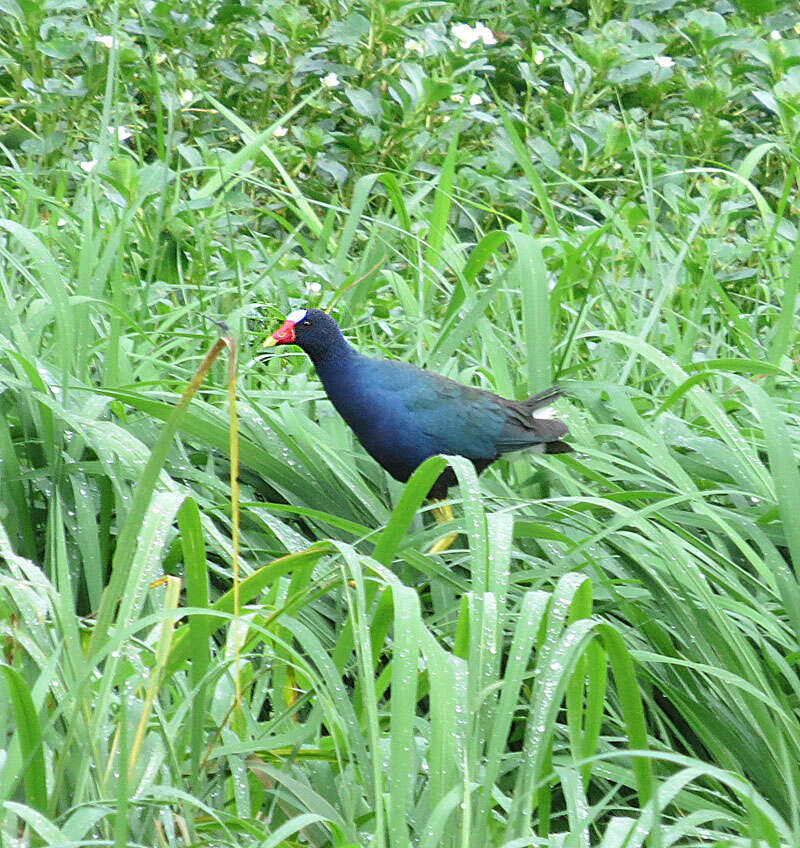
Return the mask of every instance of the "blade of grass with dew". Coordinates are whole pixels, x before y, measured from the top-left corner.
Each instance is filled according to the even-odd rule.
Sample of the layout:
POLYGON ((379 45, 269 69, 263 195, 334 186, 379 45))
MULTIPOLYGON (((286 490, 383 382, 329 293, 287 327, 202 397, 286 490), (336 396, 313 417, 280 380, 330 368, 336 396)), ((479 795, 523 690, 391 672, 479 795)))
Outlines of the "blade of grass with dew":
MULTIPOLYGON (((170 616, 162 621, 154 658, 154 664, 150 671, 149 679, 136 731, 129 754, 128 767, 128 782, 133 783, 137 763, 147 728, 148 720, 152 710, 156 695, 163 681, 164 673, 173 635, 174 618, 170 616)), ((163 607, 165 611, 175 611, 178 607, 182 580, 173 576, 168 576, 162 579, 166 582, 163 607)))
MULTIPOLYGON (((416 469, 405 486, 402 494, 376 544, 373 554, 375 560, 385 566, 390 565, 396 555, 402 539, 431 487, 447 464, 449 458, 437 456, 429 458, 416 469)), ((333 656, 338 667, 343 667, 346 659, 353 649, 353 634, 349 619, 338 636, 333 656)), ((370 603, 378 587, 372 587, 367 591, 370 603)))
POLYGON ((386 566, 390 565, 395 556, 401 541, 428 492, 430 488, 448 463, 448 459, 437 455, 428 459, 417 468, 409 479, 398 502, 375 547, 373 558, 386 566))
POLYGON ((414 718, 416 713, 422 624, 418 597, 414 591, 398 583, 391 586, 394 614, 394 640, 391 663, 390 754, 392 767, 389 771, 388 829, 391 848, 409 848, 410 843, 406 817, 413 795, 412 791, 417 770, 417 757, 414 745, 414 718))
POLYGON ((371 754, 372 771, 367 785, 372 795, 372 814, 374 818, 374 848, 385 848, 385 838, 384 775, 381 758, 381 734, 379 726, 379 711, 374 684, 375 661, 369 630, 373 623, 369 610, 371 606, 368 602, 361 563, 355 551, 350 547, 342 544, 338 546, 341 553, 342 575, 349 620, 353 622, 354 646, 360 681, 356 694, 361 696, 361 721, 366 730, 371 754))
POLYGON ((34 521, 25 485, 22 481, 21 467, 14 446, 7 419, 4 413, 0 409, 0 466, 3 472, 1 487, 6 494, 3 500, 9 511, 9 517, 4 520, 7 532, 19 537, 20 549, 23 556, 30 559, 36 556, 36 538, 34 521))
POLYGON ((47 520, 47 562, 55 591, 55 608, 64 645, 64 656, 74 670, 83 667, 84 661, 82 653, 78 620, 75 611, 75 601, 76 595, 74 591, 66 540, 63 511, 60 494, 56 491, 50 502, 47 520))
MULTIPOLYGON (((191 411, 185 410, 178 416, 177 431, 191 438, 198 439, 227 454, 229 447, 229 432, 225 415, 198 400, 191 411)), ((269 481, 299 495, 308 490, 309 482, 297 472, 249 441, 240 437, 240 457, 243 466, 251 468, 261 474, 269 481)), ((102 393, 128 404, 156 418, 169 422, 179 408, 167 402, 134 392, 118 390, 102 389, 102 393)))
POLYGON ((560 657, 568 652, 571 641, 567 641, 564 635, 571 621, 581 619, 584 623, 591 611, 591 582, 584 576, 569 572, 560 579, 553 593, 548 612, 545 631, 540 638, 539 650, 536 659, 537 675, 531 693, 531 710, 526 726, 521 768, 518 773, 508 823, 507 835, 522 836, 529 827, 531 815, 539 802, 549 803, 549 789, 542 785, 537 793, 536 787, 541 777, 544 764, 549 757, 552 744, 552 717, 559 706, 562 694, 567 688, 572 670, 560 657))
MULTIPOLYGON (((590 640, 601 634, 615 672, 616 688, 622 704, 631 749, 646 750, 647 742, 643 711, 631 661, 617 631, 611 626, 583 619, 570 625, 547 654, 547 664, 537 658, 537 665, 541 670, 532 694, 530 715, 527 725, 523 761, 516 783, 509 818, 507 833, 522 836, 529 828, 536 801, 535 789, 539 782, 542 766, 549 755, 552 738, 553 718, 560 707, 561 699, 580 655, 586 648, 590 640)), ((652 775, 649 760, 634 757, 633 763, 640 803, 647 803, 652 793, 652 775)))
MULTIPOLYGON (((718 435, 741 457, 743 470, 748 476, 749 484, 764 497, 768 495, 771 485, 768 473, 754 451, 745 444, 719 403, 708 393, 696 387, 692 387, 689 397, 708 419, 718 435)), ((631 348, 632 352, 645 357, 676 385, 683 383, 689 377, 684 370, 674 363, 671 359, 642 340, 616 331, 597 331, 593 334, 631 348)))
POLYGON ((593 765, 591 759, 596 753, 602 725, 607 679, 607 660, 601 645, 594 640, 589 645, 568 685, 566 696, 567 723, 573 757, 577 761, 584 761, 580 771, 582 782, 588 785, 593 765))
POLYGON ((488 557, 488 572, 487 591, 495 593, 502 608, 505 604, 509 588, 509 583, 511 572, 515 520, 512 512, 497 512, 493 511, 486 514, 488 557))
POLYGON ((551 385, 551 338, 549 300, 547 273, 540 247, 533 237, 513 231, 510 236, 517 253, 513 278, 521 295, 523 323, 522 328, 527 370, 527 391, 531 394, 542 391, 551 385))
POLYGON ((780 306, 780 313, 769 349, 768 357, 770 362, 776 365, 780 364, 783 357, 790 355, 791 341, 794 330, 796 333, 796 320, 798 288, 800 284, 800 240, 796 240, 788 273, 785 277, 783 283, 783 295, 780 306))
MULTIPOLYGON (((305 551, 286 555, 259 569, 241 581, 239 589, 240 602, 246 604, 274 583, 278 578, 306 564, 314 563, 324 556, 333 552, 334 548, 327 542, 318 542, 305 551)), ((191 657, 188 627, 182 627, 176 632, 173 642, 169 667, 173 671, 191 657)), ((232 614, 234 606, 233 590, 231 589, 208 607, 210 612, 232 614)), ((212 629, 212 635, 225 624, 220 620, 212 629)))
MULTIPOLYGON (((449 798, 453 792, 461 793, 463 785, 462 762, 467 745, 468 719, 465 710, 467 690, 466 665, 463 660, 450 654, 441 647, 427 629, 423 634, 422 651, 428 674, 430 706, 429 712, 430 730, 430 741, 427 755, 430 769, 430 805, 434 807, 449 798)), ((456 845, 456 824, 452 821, 441 845, 445 848, 456 845)))
POLYGON ((759 385, 730 374, 730 379, 737 384, 748 396, 761 421, 764 431, 771 472, 774 478, 777 504, 780 512, 787 545, 794 568, 796 580, 800 581, 800 475, 788 432, 772 400, 759 385))
POLYGON ((372 528, 362 524, 344 519, 324 511, 288 504, 258 502, 242 502, 241 507, 265 509, 270 512, 299 516, 310 519, 319 525, 340 530, 354 536, 363 537, 375 532, 372 528))
POLYGON ((18 741, 22 763, 21 773, 23 780, 26 802, 34 809, 44 813, 47 809, 48 802, 44 755, 41 728, 28 684, 17 670, 5 663, 0 663, 0 668, 4 676, 9 699, 16 721, 16 737, 18 741))
POLYGON ((522 686, 527 674, 528 662, 551 596, 543 592, 527 592, 524 596, 514 628, 499 699, 495 712, 495 719, 488 736, 485 747, 485 772, 480 786, 474 819, 475 845, 486 844, 496 783, 504 767, 506 745, 522 686))
MULTIPOLYGON (((198 769, 203 752, 208 691, 208 686, 205 679, 211 663, 210 640, 214 622, 200 615, 192 615, 189 619, 188 653, 191 660, 190 669, 190 682, 193 693, 191 712, 191 758, 195 787, 199 779, 198 769)), ((205 547, 199 509, 193 498, 185 498, 178 513, 178 518, 185 569, 186 591, 186 602, 188 606, 202 609, 209 607, 209 579, 205 547)), ((173 647, 169 660, 173 663, 175 654, 173 636, 173 647)))
POLYGON ((472 290, 478 275, 493 256, 499 252, 499 248, 507 241, 509 234, 505 231, 490 231, 473 247, 467 260, 457 277, 447 310, 441 324, 445 326, 455 318, 465 298, 472 290))
POLYGON ((473 717, 475 732, 469 740, 468 759, 470 763, 480 763, 484 742, 494 724, 497 695, 496 684, 499 680, 502 649, 501 611, 496 594, 487 591, 479 595, 471 593, 465 597, 469 629, 466 656, 468 680, 467 709, 473 717))
POLYGON ((173 439, 190 402, 217 356, 225 345, 224 340, 218 340, 204 360, 176 407, 172 409, 166 425, 153 449, 136 487, 134 498, 118 539, 113 561, 110 579, 103 595, 89 649, 90 655, 96 651, 100 641, 106 634, 128 578, 142 524, 173 439))
MULTIPOLYGON (((55 340, 61 377, 62 390, 66 393, 68 389, 68 377, 72 363, 73 343, 74 337, 73 314, 68 301, 68 290, 63 281, 57 263, 48 249, 36 235, 15 221, 0 218, 0 230, 5 230, 21 243, 33 261, 39 273, 37 280, 41 280, 43 293, 52 305, 54 316, 55 340)), ((7 254, 6 248, 2 248, 2 252, 7 254)))
POLYGON ((36 834, 27 837, 26 842, 33 846, 41 845, 52 846, 66 845, 70 844, 69 838, 48 818, 32 806, 9 800, 3 803, 4 809, 25 823, 28 834, 36 834))
POLYGON ((472 590, 477 593, 482 593, 488 590, 488 555, 486 514, 476 471, 471 461, 459 456, 448 457, 449 462, 457 477, 464 513, 464 530, 469 541, 471 564, 472 590))
POLYGON ((435 191, 433 208, 431 212, 425 247, 423 254, 423 287, 419 300, 423 314, 428 314, 436 281, 436 274, 442 263, 442 250, 448 225, 452 201, 453 184, 458 148, 458 132, 451 139, 439 176, 435 191))

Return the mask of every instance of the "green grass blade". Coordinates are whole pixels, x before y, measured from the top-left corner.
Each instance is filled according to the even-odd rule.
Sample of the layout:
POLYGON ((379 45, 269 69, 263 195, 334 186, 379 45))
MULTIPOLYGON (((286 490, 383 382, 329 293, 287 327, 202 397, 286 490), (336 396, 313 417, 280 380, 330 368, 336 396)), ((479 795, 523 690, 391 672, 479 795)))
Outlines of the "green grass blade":
POLYGON ((41 726, 33 702, 29 685, 18 671, 4 663, 0 664, 5 680, 10 703, 16 720, 16 735, 19 743, 23 766, 22 773, 27 804, 37 811, 46 812, 48 804, 46 776, 41 726))
POLYGON ((540 247, 533 237, 513 231, 510 236, 517 253, 517 261, 514 267, 514 282, 521 294, 523 321, 523 338, 525 353, 527 377, 527 390, 531 395, 551 386, 551 357, 552 353, 551 342, 549 300, 547 273, 540 247))

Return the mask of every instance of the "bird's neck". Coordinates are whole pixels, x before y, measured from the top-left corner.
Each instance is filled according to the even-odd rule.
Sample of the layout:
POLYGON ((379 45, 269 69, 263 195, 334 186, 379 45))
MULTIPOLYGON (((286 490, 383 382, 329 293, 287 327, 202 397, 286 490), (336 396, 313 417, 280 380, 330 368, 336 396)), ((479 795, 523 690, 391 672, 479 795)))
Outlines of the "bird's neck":
POLYGON ((319 378, 328 392, 345 377, 350 366, 355 362, 359 355, 348 343, 343 336, 340 336, 322 352, 308 352, 319 378))

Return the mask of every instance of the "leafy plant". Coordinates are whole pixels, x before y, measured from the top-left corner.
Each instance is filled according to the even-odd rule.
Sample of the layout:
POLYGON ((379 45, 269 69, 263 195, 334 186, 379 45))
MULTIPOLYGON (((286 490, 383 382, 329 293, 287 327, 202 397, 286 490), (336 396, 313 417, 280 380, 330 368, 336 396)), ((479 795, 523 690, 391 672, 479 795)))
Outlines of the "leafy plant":
POLYGON ((0 351, 0 625, 3 637, 1 718, 9 743, 0 767, 0 827, 8 841, 57 845, 102 839, 116 844, 314 846, 787 845, 797 844, 800 513, 797 298, 797 10, 793 4, 625 4, 433 3, 114 3, 0 1, 0 351), (332 310, 360 350, 415 362, 508 396, 522 397, 556 380, 568 390, 558 412, 569 422, 575 455, 498 463, 478 481, 465 460, 433 458, 402 488, 364 455, 299 355, 264 357, 260 341, 286 311, 308 303, 332 310), (237 337, 238 498, 226 366, 214 362, 188 405, 178 400, 221 333, 237 337), (422 496, 448 460, 459 476, 453 525, 436 528, 422 496), (459 531, 462 542, 443 557, 426 553, 439 532, 459 531), (241 573, 232 579, 235 536, 241 573))

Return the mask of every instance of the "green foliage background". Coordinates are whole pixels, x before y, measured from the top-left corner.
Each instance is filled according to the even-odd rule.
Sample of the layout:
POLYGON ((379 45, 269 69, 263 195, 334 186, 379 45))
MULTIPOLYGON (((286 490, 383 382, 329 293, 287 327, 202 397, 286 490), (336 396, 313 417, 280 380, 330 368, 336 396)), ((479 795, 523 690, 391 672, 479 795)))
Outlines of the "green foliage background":
POLYGON ((796 846, 800 841, 800 528, 797 197, 800 78, 800 4, 764 1, 370 2, 0 0, 0 628, 2 632, 0 842, 11 845, 460 846, 796 846), (330 309, 361 351, 415 362, 514 398, 560 382, 575 455, 498 462, 477 482, 468 462, 452 459, 461 486, 451 491, 460 541, 445 556, 425 553, 439 534, 422 496, 446 460, 432 458, 405 488, 385 476, 331 410, 307 361, 298 355, 263 356, 259 343, 287 310, 308 304, 330 309), (220 359, 188 407, 176 402, 217 337, 220 320, 240 339, 237 385, 241 461, 241 614, 233 599, 226 366, 220 359))

